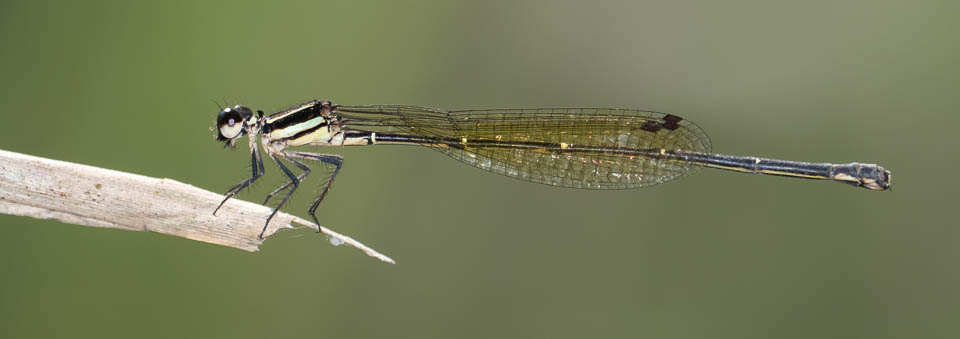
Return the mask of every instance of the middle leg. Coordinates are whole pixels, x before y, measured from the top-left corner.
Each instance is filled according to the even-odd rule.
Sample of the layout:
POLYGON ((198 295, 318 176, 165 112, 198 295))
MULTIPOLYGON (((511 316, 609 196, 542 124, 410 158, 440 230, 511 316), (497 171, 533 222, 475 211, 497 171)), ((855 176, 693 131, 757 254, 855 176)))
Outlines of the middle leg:
POLYGON ((318 196, 314 201, 308 211, 311 216, 317 225, 320 226, 319 222, 315 214, 316 210, 328 192, 336 177, 343 165, 343 159, 340 155, 319 154, 304 152, 284 152, 288 159, 291 158, 296 158, 318 160, 323 163, 335 166, 335 167, 329 178, 318 196))
POLYGON ((274 160, 280 168, 288 177, 291 181, 286 186, 293 185, 281 201, 268 217, 262 230, 259 236, 260 239, 262 239, 270 221, 284 204, 288 201, 293 192, 298 188, 300 180, 298 176, 294 175, 280 160, 281 157, 288 161, 292 160, 284 158, 284 152, 278 154, 268 153, 269 157, 274 160))

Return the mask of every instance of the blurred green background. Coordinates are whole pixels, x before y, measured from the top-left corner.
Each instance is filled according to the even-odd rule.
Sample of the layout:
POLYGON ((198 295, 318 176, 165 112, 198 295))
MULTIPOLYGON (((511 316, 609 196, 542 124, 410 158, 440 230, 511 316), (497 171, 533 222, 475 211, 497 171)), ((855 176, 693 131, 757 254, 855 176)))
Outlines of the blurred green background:
MULTIPOLYGON (((145 337, 488 338, 492 337, 607 338, 956 338, 960 333, 960 234, 956 221, 958 152, 955 136, 960 93, 957 3, 948 1, 783 1, 732 1, 491 1, 143 2, 5 1, 0 4, 0 149, 182 181, 220 193, 248 175, 247 150, 227 151, 211 139, 217 101, 274 111, 315 98, 343 104, 406 104, 454 109, 555 106, 594 106, 650 109, 674 113, 696 122, 711 135, 716 152, 810 161, 877 162, 894 172, 894 191, 878 193, 837 184, 706 170, 695 176, 641 190, 595 191, 561 189, 515 180, 471 168, 427 149, 391 146, 329 150, 346 157, 345 168, 318 213, 322 223, 396 258, 398 265, 385 264, 305 230, 279 233, 258 254, 157 234, 92 228, 6 215, 0 216, 4 243, 0 248, 0 337, 145 337)), ((283 177, 268 163, 268 177, 240 198, 257 202, 283 177)), ((295 197, 285 210, 303 217, 312 198, 308 188, 295 197)))

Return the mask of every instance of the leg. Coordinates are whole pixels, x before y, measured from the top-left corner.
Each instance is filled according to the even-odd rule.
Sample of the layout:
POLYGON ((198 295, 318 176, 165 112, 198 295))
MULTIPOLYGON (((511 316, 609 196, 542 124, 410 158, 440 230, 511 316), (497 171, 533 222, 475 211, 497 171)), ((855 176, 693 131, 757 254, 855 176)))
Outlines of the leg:
MULTIPOLYGON (((298 181, 302 182, 310 173, 311 171, 309 167, 300 162, 290 158, 290 157, 285 158, 289 161, 305 172, 297 177, 298 181)), ((264 200, 263 205, 266 205, 271 198, 276 194, 285 189, 291 186, 294 183, 291 181, 276 189, 267 195, 266 199, 264 200)))
POLYGON ((227 201, 232 197, 236 196, 239 192, 251 184, 264 174, 264 166, 258 150, 255 144, 252 144, 251 150, 252 172, 252 176, 249 178, 234 186, 226 192, 223 200, 212 213, 216 216, 216 213, 223 205, 227 201))
MULTIPOLYGON (((288 177, 291 181, 292 187, 287 193, 277 207, 275 208, 267 219, 263 228, 259 236, 258 237, 262 239, 265 232, 270 221, 284 204, 285 204, 292 194, 299 186, 299 181, 298 177, 293 174, 280 160, 276 155, 268 153, 271 159, 272 159, 277 163, 280 168, 288 177)), ((283 157, 282 152, 280 155, 281 159, 283 157)))
POLYGON ((295 157, 305 159, 309 159, 318 160, 324 163, 335 166, 335 168, 326 184, 325 184, 320 193, 311 206, 308 211, 317 225, 320 225, 315 214, 317 208, 329 190, 336 176, 342 167, 343 163, 343 158, 337 155, 330 155, 301 152, 283 152, 289 157, 295 157))

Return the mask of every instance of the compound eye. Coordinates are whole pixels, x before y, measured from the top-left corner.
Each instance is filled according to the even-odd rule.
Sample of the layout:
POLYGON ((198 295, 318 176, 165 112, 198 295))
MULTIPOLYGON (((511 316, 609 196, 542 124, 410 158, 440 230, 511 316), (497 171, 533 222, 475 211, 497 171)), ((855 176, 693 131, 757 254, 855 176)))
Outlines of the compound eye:
POLYGON ((221 111, 220 112, 217 119, 217 124, 219 133, 217 139, 222 140, 234 139, 240 136, 243 130, 244 121, 244 117, 238 109, 228 107, 221 111))

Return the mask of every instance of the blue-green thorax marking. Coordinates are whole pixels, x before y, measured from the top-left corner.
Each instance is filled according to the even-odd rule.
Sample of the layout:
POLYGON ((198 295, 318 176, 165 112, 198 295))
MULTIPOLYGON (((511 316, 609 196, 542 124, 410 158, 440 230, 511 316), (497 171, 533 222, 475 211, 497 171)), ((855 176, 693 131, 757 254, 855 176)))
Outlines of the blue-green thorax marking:
POLYGON ((269 116, 264 118, 261 132, 273 140, 278 140, 292 138, 304 135, 312 132, 327 125, 329 114, 324 109, 319 101, 312 101, 269 116))

